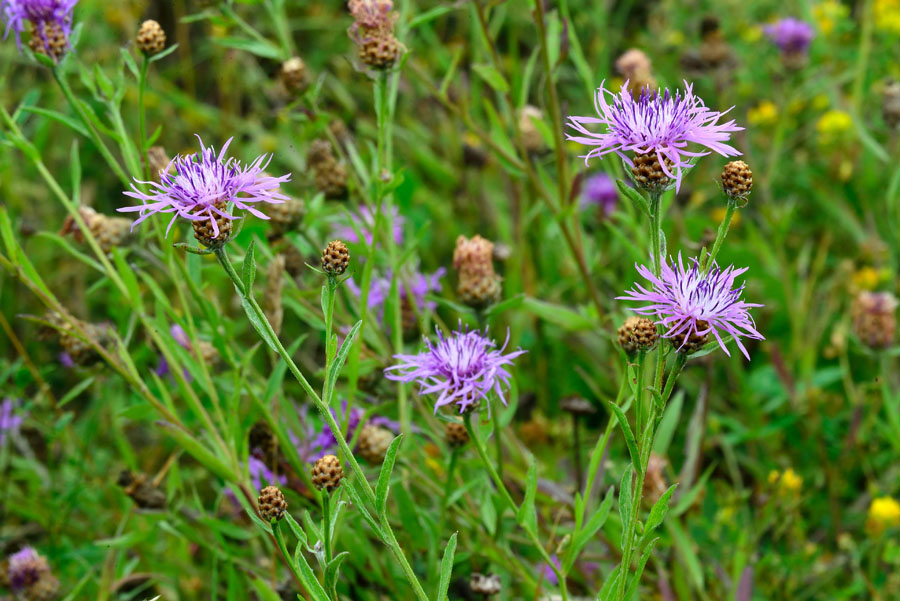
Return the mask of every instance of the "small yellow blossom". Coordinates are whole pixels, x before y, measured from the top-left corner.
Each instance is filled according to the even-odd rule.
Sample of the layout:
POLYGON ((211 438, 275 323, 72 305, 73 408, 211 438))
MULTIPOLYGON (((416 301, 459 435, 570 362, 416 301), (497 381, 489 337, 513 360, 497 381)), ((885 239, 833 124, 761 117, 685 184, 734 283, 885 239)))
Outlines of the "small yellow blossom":
POLYGON ((769 484, 775 486, 778 494, 781 496, 795 496, 799 494, 803 485, 803 478, 796 473, 792 468, 788 468, 783 472, 779 472, 774 470, 769 473, 768 478, 769 484))
POLYGON ((826 0, 815 5, 812 10, 814 19, 817 25, 817 29, 824 35, 830 35, 834 30, 837 22, 841 21, 847 16, 849 11, 848 7, 837 0, 826 0))
POLYGON ((857 270, 852 276, 852 284, 854 288, 861 290, 873 290, 878 286, 881 281, 881 273, 877 270, 870 266, 866 266, 857 270))
POLYGON ((752 125, 760 127, 766 127, 774 125, 777 121, 778 115, 778 107, 772 102, 768 100, 764 100, 755 107, 748 110, 748 122, 752 125))
POLYGON ((895 35, 900 35, 900 0, 875 0, 873 7, 874 24, 877 29, 895 35))
POLYGON ((763 30, 762 26, 758 25, 754 25, 744 29, 741 34, 741 38, 746 42, 751 43, 757 42, 762 39, 763 35, 763 30))
POLYGON ((900 525, 900 503, 896 500, 889 496, 884 496, 873 499, 869 508, 868 515, 866 522, 866 529, 869 534, 873 536, 878 536, 886 530, 900 525))
MULTIPOLYGON (((711 214, 712 220, 716 223, 721 223, 725 216, 726 212, 726 207, 717 207, 712 210, 711 214)), ((737 227, 741 221, 741 215, 739 211, 735 211, 732 216, 732 219, 730 225, 731 228, 737 227)))
POLYGON ((846 136, 853 126, 853 120, 849 113, 835 109, 832 109, 822 115, 816 124, 816 130, 819 136, 819 142, 824 145, 830 145, 838 142, 846 136))

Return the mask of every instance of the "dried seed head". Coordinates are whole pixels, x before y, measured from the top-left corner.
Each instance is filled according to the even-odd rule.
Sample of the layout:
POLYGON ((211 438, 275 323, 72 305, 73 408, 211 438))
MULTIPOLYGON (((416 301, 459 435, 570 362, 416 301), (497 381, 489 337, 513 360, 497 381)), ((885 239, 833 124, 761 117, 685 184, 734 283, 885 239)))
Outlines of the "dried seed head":
POLYGON ((350 0, 347 5, 355 21, 348 30, 348 35, 356 43, 361 60, 367 65, 376 69, 387 69, 393 66, 405 50, 404 46, 394 37, 393 26, 397 16, 393 11, 393 3, 389 0, 350 0))
POLYGON ((40 31, 33 31, 29 43, 29 48, 36 54, 43 54, 52 58, 57 63, 65 53, 68 47, 68 42, 65 33, 60 25, 54 22, 44 22, 41 26, 40 31))
POLYGON ((144 54, 148 56, 154 55, 160 52, 165 48, 166 38, 165 32, 158 22, 154 20, 147 20, 142 23, 136 37, 136 43, 139 50, 144 54))
POLYGON ((895 338, 896 326, 896 310, 899 302, 895 296, 887 292, 875 292, 864 291, 859 294, 853 303, 852 312, 854 332, 862 343, 874 349, 882 349, 892 346, 895 338))
POLYGON ((563 410, 575 415, 590 415, 596 413, 596 409, 592 403, 583 397, 572 396, 562 399, 560 406, 563 410))
POLYGON ((739 160, 730 162, 725 166, 721 176, 723 189, 726 195, 733 199, 740 199, 744 201, 750 193, 752 188, 752 171, 744 161, 739 160))
POLYGON ((268 522, 281 520, 287 508, 287 504, 282 492, 278 487, 272 486, 267 486, 261 490, 258 499, 259 512, 262 518, 268 522))
POLYGON ((278 440, 270 428, 267 423, 261 421, 254 424, 251 428, 248 434, 248 445, 251 450, 261 452, 263 461, 270 469, 275 467, 278 462, 278 440))
POLYGON ((447 422, 445 428, 445 439, 448 445, 452 448, 459 448, 465 445, 469 442, 469 437, 468 432, 463 424, 459 422, 447 422))
POLYGON ((374 464, 379 464, 383 462, 387 451, 395 436, 388 430, 377 426, 367 425, 363 427, 360 433, 357 450, 360 456, 369 463, 374 464))
POLYGON ((618 71, 628 82, 628 89, 632 96, 636 98, 640 96, 642 90, 646 88, 655 89, 657 85, 652 73, 652 64, 648 56, 642 50, 633 47, 621 55, 616 62, 616 67, 618 71))
MULTIPOLYGON (((79 214, 93 237, 104 252, 109 253, 113 248, 125 245, 132 237, 131 228, 132 222, 128 218, 110 217, 100 213, 89 207, 79 207, 79 214)), ((77 242, 83 243, 85 239, 84 234, 73 217, 69 214, 64 221, 60 234, 71 234, 77 242)))
MULTIPOLYGON (((656 153, 651 153, 647 154, 635 154, 631 171, 636 186, 642 189, 653 192, 663 191, 674 182, 673 178, 667 175, 660 163, 656 153)), ((674 173, 674 163, 667 157, 663 157, 666 168, 670 173, 674 173)))
POLYGON ((374 35, 365 39, 359 44, 358 49, 360 59, 367 65, 374 69, 383 70, 390 69, 397 61, 403 53, 404 49, 403 45, 396 39, 392 33, 385 35, 374 35))
POLYGON ((316 139, 311 143, 307 152, 307 162, 309 166, 314 169, 321 163, 335 160, 331 145, 327 140, 321 139, 316 139))
POLYGON ((501 581, 499 575, 494 574, 490 575, 483 575, 474 571, 470 576, 469 586, 473 593, 482 595, 486 597, 497 595, 501 592, 501 581))
POLYGON ((889 128, 893 130, 900 128, 900 81, 893 80, 889 80, 885 85, 882 92, 882 115, 889 128))
MULTIPOLYGON (((76 365, 85 366, 90 365, 98 361, 100 357, 95 348, 74 333, 74 329, 70 324, 66 323, 59 332, 59 341, 63 350, 76 365)), ((79 321, 79 326, 86 336, 102 346, 107 346, 112 340, 108 326, 104 324, 93 324, 79 321)))
POLYGON ((490 305, 498 301, 502 291, 499 276, 495 273, 493 263, 493 243, 477 235, 470 239, 460 235, 457 239, 453 259, 454 268, 458 270, 459 278, 457 290, 459 297, 464 304, 474 308, 482 308, 490 305))
POLYGON ((305 203, 301 200, 291 197, 286 202, 272 205, 268 210, 267 215, 269 219, 270 228, 268 236, 270 240, 279 238, 285 234, 294 230, 299 226, 303 219, 305 211, 305 203))
POLYGON ((651 320, 642 317, 632 316, 627 319, 618 330, 618 341, 621 347, 625 350, 627 354, 632 355, 640 351, 648 351, 652 349, 656 343, 658 338, 657 326, 651 320))
POLYGON ((316 488, 320 490, 324 489, 330 492, 337 488, 340 484, 344 476, 343 470, 339 460, 335 455, 325 455, 315 462, 312 471, 312 481, 316 488))
MULTIPOLYGON (((195 238, 203 245, 211 250, 215 250, 223 247, 229 240, 233 230, 233 221, 213 212, 218 231, 218 235, 209 219, 192 220, 195 238)), ((223 213, 227 211, 227 202, 220 200, 214 204, 215 209, 223 213)))
MULTIPOLYGON (((704 334, 700 335, 692 331, 690 335, 686 337, 685 333, 673 335, 670 339, 673 346, 677 352, 689 354, 699 351, 709 342, 710 337, 708 332, 704 334)), ((696 328, 701 331, 709 329, 709 323, 703 320, 697 320, 696 324, 696 328)))
POLYGON ((283 308, 282 297, 285 268, 285 258, 283 254, 278 254, 271 262, 267 270, 266 287, 263 298, 263 301, 265 313, 276 334, 280 334, 283 320, 283 308))
POLYGON ((153 146, 148 149, 148 160, 151 174, 153 180, 159 182, 161 178, 161 174, 166 173, 171 164, 171 160, 162 146, 153 146))
POLYGON ((117 483, 122 487, 124 492, 132 499, 139 508, 146 509, 163 509, 166 505, 166 497, 165 493, 148 480, 146 475, 139 473, 135 474, 128 470, 125 470, 120 473, 117 483))
POLYGON ((650 455, 643 485, 643 497, 651 506, 659 500, 668 488, 668 484, 665 477, 664 471, 668 463, 667 459, 655 453, 650 455))
POLYGON ((348 248, 341 240, 335 240, 330 242, 323 251, 321 262, 322 269, 328 274, 333 275, 340 275, 344 273, 349 265, 350 255, 348 248))
POLYGON ((301 93, 308 87, 308 72, 304 61, 299 57, 292 57, 283 63, 281 68, 280 75, 281 80, 288 91, 294 93, 301 93))
POLYGON ((346 167, 335 158, 331 145, 327 140, 314 140, 308 149, 307 158, 308 166, 313 170, 316 188, 325 194, 326 198, 333 199, 340 199, 346 197, 348 174, 346 167))
POLYGON ((531 105, 526 105, 519 111, 519 127, 525 149, 530 153, 535 153, 541 151, 545 145, 543 137, 535 122, 543 120, 543 115, 540 109, 531 105))

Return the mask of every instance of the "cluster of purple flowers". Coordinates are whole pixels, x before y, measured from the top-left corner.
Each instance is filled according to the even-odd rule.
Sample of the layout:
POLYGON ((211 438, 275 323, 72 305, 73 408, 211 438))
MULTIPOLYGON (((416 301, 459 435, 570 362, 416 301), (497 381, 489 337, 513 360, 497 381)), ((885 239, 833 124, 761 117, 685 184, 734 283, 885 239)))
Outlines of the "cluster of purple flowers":
POLYGON ((793 18, 784 18, 772 24, 764 26, 763 32, 779 49, 783 55, 800 55, 806 53, 815 35, 814 29, 809 23, 793 18))
MULTIPOLYGON (((361 206, 357 211, 350 213, 355 224, 349 224, 338 227, 332 233, 332 237, 341 240, 346 243, 360 243, 360 235, 357 234, 357 230, 368 247, 374 239, 375 221, 375 215, 372 210, 365 206, 361 206)), ((393 206, 391 211, 392 221, 392 234, 395 245, 402 246, 404 239, 404 228, 405 219, 399 212, 396 206, 393 206)))
POLYGON ((228 140, 217 156, 213 147, 205 147, 198 135, 202 151, 199 156, 195 154, 176 156, 161 174, 161 182, 134 181, 151 189, 150 193, 143 193, 132 183, 132 191, 125 191, 125 195, 142 201, 141 205, 118 208, 118 212, 139 212, 139 216, 132 226, 137 225, 152 215, 158 213, 172 213, 173 217, 166 231, 167 236, 177 216, 193 221, 208 220, 216 237, 220 234, 217 219, 231 220, 240 218, 230 215, 225 209, 225 203, 232 202, 237 209, 244 210, 262 219, 269 218, 253 206, 258 203, 281 204, 289 199, 278 191, 280 184, 290 180, 290 173, 276 178, 264 174, 272 155, 262 155, 246 166, 225 154, 233 138, 228 140))
MULTIPOLYGON (((308 407, 304 405, 299 410, 301 423, 309 424, 301 438, 291 431, 288 433, 294 445, 298 448, 300 456, 304 461, 313 462, 325 455, 337 453, 338 448, 337 437, 328 425, 324 424, 320 430, 316 428, 308 417, 308 407)), ((331 412, 338 424, 343 424, 345 419, 348 425, 347 436, 347 442, 351 440, 359 428, 365 425, 372 425, 382 427, 397 433, 399 429, 399 423, 384 417, 378 416, 371 416, 363 423, 366 411, 360 407, 348 408, 347 401, 341 401, 341 416, 332 408, 331 412)))
POLYGON ((593 207, 599 208, 602 218, 609 218, 615 210, 618 204, 618 191, 615 182, 611 176, 603 172, 599 172, 588 177, 584 182, 581 195, 580 205, 582 209, 593 207))
POLYGON ((626 83, 617 95, 600 86, 595 97, 596 117, 570 116, 568 124, 578 135, 567 134, 568 139, 593 148, 584 156, 586 164, 592 157, 601 157, 609 153, 615 153, 630 165, 634 164, 627 153, 655 154, 665 174, 676 180, 676 188, 680 187, 682 170, 691 166, 690 159, 714 152, 726 157, 741 155, 738 151, 726 143, 732 132, 743 130, 733 120, 720 124, 719 120, 725 113, 708 109, 701 99, 693 94, 692 85, 685 82, 685 92, 653 91, 644 87, 638 99, 634 98, 626 83), (587 125, 604 125, 607 131, 598 134, 589 130, 587 125), (690 144, 705 147, 708 151, 687 150, 690 144), (665 161, 665 157, 673 163, 675 173, 671 172, 665 161))
POLYGON ((0 10, 6 23, 4 34, 5 40, 11 31, 15 34, 17 45, 21 51, 21 35, 25 30, 25 21, 31 22, 35 34, 40 36, 47 45, 46 29, 60 29, 67 41, 71 32, 72 18, 72 11, 79 0, 0 0, 0 10))
POLYGON ((18 432, 26 414, 18 411, 18 402, 10 398, 4 398, 0 406, 0 445, 4 444, 7 435, 18 432))
MULTIPOLYGON (((432 274, 426 274, 416 271, 408 279, 400 278, 398 286, 401 303, 411 297, 419 310, 432 310, 436 309, 436 302, 426 300, 427 294, 440 292, 442 288, 440 280, 446 273, 446 268, 440 268, 432 274)), ((368 307, 376 312, 380 321, 384 324, 384 306, 389 295, 392 279, 391 273, 389 270, 385 277, 375 277, 371 282, 368 299, 368 307)), ((351 293, 357 297, 361 296, 361 288, 352 278, 347 280, 346 284, 351 293)))
POLYGON ((715 263, 705 272, 700 270, 698 261, 693 258, 686 268, 680 253, 677 260, 662 258, 661 274, 658 278, 646 266, 636 266, 639 273, 651 283, 649 290, 638 284, 616 299, 623 300, 649 302, 647 306, 630 309, 638 314, 657 317, 658 323, 668 328, 663 338, 683 337, 686 341, 690 335, 702 336, 712 334, 726 355, 730 355, 723 338, 726 334, 732 336, 744 356, 749 360, 749 354, 740 339, 741 335, 754 340, 764 340, 763 336, 756 330, 755 323, 748 310, 763 305, 747 303, 741 300, 744 284, 735 288, 735 279, 745 272, 748 268, 735 269, 732 265, 722 270, 715 263))
POLYGON ((519 350, 504 354, 509 338, 499 350, 495 341, 487 337, 487 332, 464 329, 460 323, 458 330, 446 337, 437 329, 437 344, 425 339, 426 351, 416 355, 397 354, 393 357, 401 362, 385 369, 385 376, 392 380, 419 383, 421 395, 438 394, 435 404, 435 414, 442 406, 455 405, 460 414, 476 409, 491 392, 495 392, 502 403, 506 405, 504 389, 508 389, 511 376, 505 367, 512 365, 513 360, 527 351, 519 350))

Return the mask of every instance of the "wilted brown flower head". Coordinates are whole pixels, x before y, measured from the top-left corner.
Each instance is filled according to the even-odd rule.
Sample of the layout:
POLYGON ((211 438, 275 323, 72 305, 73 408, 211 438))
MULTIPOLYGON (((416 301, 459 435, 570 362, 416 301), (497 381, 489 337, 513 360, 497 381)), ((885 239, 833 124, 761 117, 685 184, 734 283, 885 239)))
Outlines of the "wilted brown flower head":
POLYGON ((457 239, 453 257, 453 267, 458 270, 459 280, 457 291, 461 299, 465 304, 474 308, 482 308, 494 303, 499 299, 501 292, 500 279, 494 271, 493 260, 493 243, 477 235, 470 239, 460 235, 457 239))
POLYGON ((896 327, 896 310, 898 306, 898 299, 892 294, 888 292, 875 292, 863 291, 856 297, 852 308, 854 332, 864 344, 874 349, 882 349, 891 346, 894 342, 896 327))

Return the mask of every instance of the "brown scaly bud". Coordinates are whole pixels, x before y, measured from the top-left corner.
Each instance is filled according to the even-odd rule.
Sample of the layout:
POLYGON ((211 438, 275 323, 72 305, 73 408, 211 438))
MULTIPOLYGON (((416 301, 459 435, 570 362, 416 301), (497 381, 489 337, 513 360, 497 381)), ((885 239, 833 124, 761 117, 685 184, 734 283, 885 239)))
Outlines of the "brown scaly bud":
MULTIPOLYGON (((710 337, 708 332, 699 336, 693 329, 689 336, 685 333, 673 335, 670 339, 673 346, 677 352, 689 354, 699 351, 709 342, 710 337)), ((709 329, 709 324, 705 321, 701 320, 697 320, 696 325, 696 330, 703 331, 709 329)))
POLYGON ((452 448, 459 448, 465 445, 469 442, 469 436, 468 432, 463 424, 459 422, 447 422, 445 428, 445 439, 447 444, 452 448))
POLYGON ((269 218, 270 229, 268 235, 269 239, 272 240, 279 238, 285 234, 294 230, 299 226, 303 219, 305 211, 305 205, 303 201, 289 196, 287 201, 277 204, 273 204, 267 207, 267 215, 269 218))
POLYGON ((149 148, 147 153, 151 176, 154 181, 160 181, 162 174, 167 173, 171 164, 171 160, 162 146, 153 146, 149 148))
POLYGON ((627 319, 617 331, 619 344, 627 354, 632 355, 640 351, 648 351, 652 349, 656 343, 658 338, 657 326, 651 320, 642 317, 632 316, 627 319))
POLYGON ((217 348, 211 343, 205 340, 199 340, 196 347, 196 358, 211 367, 215 367, 221 360, 221 356, 217 348))
POLYGON ((339 460, 335 455, 325 455, 315 462, 312 471, 312 479, 313 483, 318 490, 326 490, 330 493, 339 486, 344 476, 343 470, 339 460))
POLYGON ((281 490, 274 486, 267 486, 261 490, 258 499, 259 512, 262 518, 267 522, 276 521, 281 520, 287 508, 287 503, 281 490))
POLYGON ((490 305, 498 301, 501 295, 500 277, 494 272, 493 259, 493 243, 477 235, 470 239, 460 235, 457 239, 453 257, 453 267, 458 270, 459 278, 457 292, 462 302, 471 307, 479 309, 490 305))
POLYGON ((307 68, 303 60, 299 57, 292 57, 283 63, 281 68, 280 75, 281 80, 287 90, 292 93, 302 93, 308 86, 309 81, 307 68))
POLYGON ((537 121, 542 121, 543 115, 540 109, 531 105, 526 105, 519 111, 518 120, 518 126, 521 132, 522 137, 522 141, 526 151, 530 153, 536 153, 540 151, 544 148, 545 144, 543 136, 535 123, 537 121))
POLYGON ((375 69, 382 70, 390 69, 397 61, 404 51, 404 46, 391 34, 385 35, 373 36, 363 40, 358 46, 359 56, 362 61, 367 65, 375 69))
POLYGON ((262 455, 263 462, 271 469, 275 467, 278 462, 278 442, 277 438, 269 427, 265 422, 260 421, 254 424, 251 428, 248 434, 248 447, 255 453, 257 449, 262 455))
POLYGON ((333 199, 341 199, 346 196, 348 175, 347 168, 336 160, 329 142, 325 140, 315 140, 310 146, 307 155, 308 166, 313 170, 316 188, 325 194, 326 198, 333 199))
POLYGON ((62 58, 68 47, 68 42, 64 32, 59 24, 55 23, 45 22, 39 31, 32 31, 29 47, 35 54, 42 54, 51 57, 56 63, 62 58))
POLYGON ((488 575, 483 575, 474 571, 470 577, 469 585, 472 592, 487 597, 493 596, 500 593, 502 588, 500 577, 496 574, 488 575))
POLYGON ((739 160, 730 162, 726 164, 722 173, 721 177, 723 189, 726 195, 732 199, 741 199, 745 205, 747 198, 751 191, 753 182, 751 168, 743 161, 739 160))
POLYGON ((347 5, 355 21, 348 30, 348 34, 357 46, 360 59, 367 65, 375 69, 383 70, 391 68, 402 55, 405 50, 403 46, 395 37, 393 31, 394 22, 398 16, 392 11, 393 3, 389 0, 350 0, 347 5))
POLYGON ((864 291, 859 294, 853 303, 852 312, 854 332, 863 344, 874 349, 883 349, 891 346, 894 342, 896 329, 896 311, 898 304, 898 300, 893 294, 886 292, 874 292, 864 291))
MULTIPOLYGON (((206 247, 211 250, 216 250, 222 248, 229 240, 233 230, 233 225, 232 220, 213 212, 215 222, 218 229, 218 234, 215 230, 212 223, 209 219, 192 220, 195 238, 206 247)), ((227 209, 227 202, 220 200, 215 203, 214 207, 218 210, 224 213, 227 209)))
POLYGON ((266 315, 276 334, 280 334, 283 320, 283 311, 282 296, 284 280, 285 266, 285 255, 279 254, 272 260, 267 270, 266 287, 263 298, 264 310, 266 315))
MULTIPOLYGON (((674 180, 667 175, 659 161, 658 157, 656 153, 649 153, 647 154, 635 154, 631 171, 636 186, 650 192, 660 192, 666 189, 674 180)), ((666 168, 669 172, 674 174, 674 163, 667 157, 663 157, 666 168)))
POLYGON ((657 502, 667 490, 668 486, 664 472, 668 462, 665 458, 655 453, 650 455, 643 485, 643 499, 651 506, 657 502))
MULTIPOLYGON (((102 251, 108 254, 113 248, 125 245, 132 237, 132 221, 126 218, 112 217, 102 214, 89 207, 80 207, 78 211, 92 237, 95 238, 102 251)), ((85 239, 84 234, 73 217, 69 215, 65 220, 60 232, 61 235, 71 234, 77 242, 83 243, 85 239)))
POLYGON ((628 89, 635 98, 639 97, 644 89, 654 90, 657 86, 656 82, 652 74, 652 64, 648 56, 642 51, 633 47, 621 55, 616 62, 616 67, 620 74, 626 79, 628 89))
POLYGON ((560 405, 561 409, 576 416, 584 416, 591 415, 596 413, 596 409, 592 403, 583 397, 571 396, 561 400, 560 405))
POLYGON ((165 48, 166 38, 165 32, 158 22, 154 20, 147 20, 142 23, 136 37, 136 44, 139 50, 146 56, 151 56, 159 53, 165 48))
POLYGON ((886 124, 888 125, 889 129, 896 130, 900 127, 900 81, 890 80, 886 82, 882 92, 882 115, 886 124))
MULTIPOLYGON (((64 352, 74 364, 82 366, 91 365, 101 358, 93 346, 83 339, 80 334, 76 335, 75 328, 69 323, 64 321, 60 315, 59 320, 60 329, 58 330, 59 342, 64 352)), ((92 340, 105 347, 113 340, 108 326, 104 324, 93 324, 78 320, 77 325, 87 338, 92 340)))
POLYGON ((332 148, 329 142, 323 139, 315 139, 310 145, 307 151, 307 162, 309 166, 314 169, 320 164, 327 161, 334 160, 334 156, 332 148))
POLYGON ((344 273, 349 265, 350 255, 348 248, 341 240, 335 240, 328 243, 322 254, 321 263, 322 268, 328 275, 340 275, 344 273))
POLYGON ((148 480, 146 475, 138 473, 136 474, 128 470, 125 470, 120 473, 117 483, 123 490, 135 503, 140 509, 163 509, 166 505, 166 498, 165 493, 148 480))
POLYGON ((383 462, 389 447, 395 436, 388 430, 377 426, 367 425, 363 427, 360 433, 357 450, 360 456, 366 461, 371 464, 379 464, 383 462))

